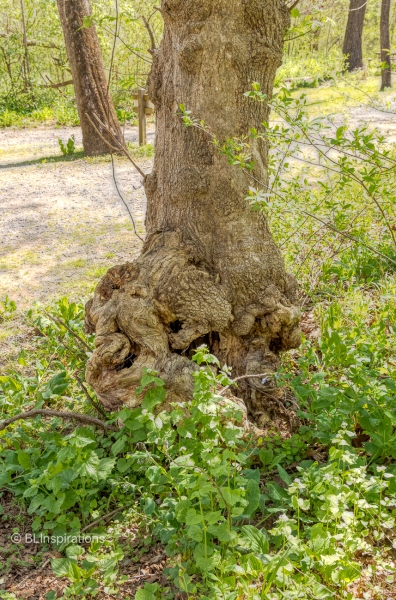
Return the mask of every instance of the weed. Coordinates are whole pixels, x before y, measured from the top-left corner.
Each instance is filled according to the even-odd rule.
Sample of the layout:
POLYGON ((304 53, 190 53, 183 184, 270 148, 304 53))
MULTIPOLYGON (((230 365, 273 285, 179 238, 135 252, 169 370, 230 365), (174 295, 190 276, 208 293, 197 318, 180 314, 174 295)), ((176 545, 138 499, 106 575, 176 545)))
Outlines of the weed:
POLYGON ((73 134, 67 141, 66 145, 64 144, 60 138, 58 138, 58 143, 60 147, 61 151, 64 156, 71 155, 73 155, 75 151, 75 137, 73 134))

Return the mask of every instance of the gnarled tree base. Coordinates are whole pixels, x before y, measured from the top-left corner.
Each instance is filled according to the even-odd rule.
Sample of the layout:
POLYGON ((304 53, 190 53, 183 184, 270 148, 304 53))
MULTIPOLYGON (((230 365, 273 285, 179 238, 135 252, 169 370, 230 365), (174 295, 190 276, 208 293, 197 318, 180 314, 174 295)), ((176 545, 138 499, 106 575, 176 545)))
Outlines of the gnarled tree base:
MULTIPOLYGON (((113 411, 124 405, 135 407, 142 401, 134 393, 140 383, 143 367, 154 368, 165 381, 168 392, 167 402, 186 400, 192 397, 193 387, 192 371, 197 367, 190 359, 195 348, 205 343, 222 363, 232 367, 233 376, 262 373, 272 374, 279 365, 279 352, 298 346, 300 342, 299 309, 294 303, 296 287, 294 280, 287 276, 282 289, 270 282, 266 287, 257 283, 258 292, 256 302, 247 306, 233 305, 229 288, 222 284, 221 276, 195 261, 194 249, 183 241, 182 232, 174 231, 153 236, 141 257, 134 262, 112 268, 102 279, 86 308, 86 319, 88 330, 96 332, 96 349, 87 366, 87 380, 95 390, 106 408, 113 411)), ((242 381, 236 394, 244 399, 250 413, 256 416, 265 411, 265 386, 260 379, 254 378, 242 381)))

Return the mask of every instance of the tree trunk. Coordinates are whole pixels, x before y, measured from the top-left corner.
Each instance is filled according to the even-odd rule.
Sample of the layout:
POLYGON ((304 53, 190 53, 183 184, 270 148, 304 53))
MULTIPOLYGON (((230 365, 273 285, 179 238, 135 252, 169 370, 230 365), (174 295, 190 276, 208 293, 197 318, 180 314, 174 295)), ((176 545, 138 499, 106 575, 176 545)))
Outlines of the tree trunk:
MULTIPOLYGON (((165 22, 164 39, 156 52, 149 80, 149 94, 156 107, 157 126, 154 169, 144 180, 147 197, 146 238, 141 256, 134 262, 113 268, 103 277, 86 309, 87 327, 96 331, 96 349, 88 364, 87 378, 108 410, 124 404, 135 406, 142 401, 134 395, 144 366, 156 369, 166 382, 169 400, 184 400, 191 395, 193 385, 191 356, 195 347, 205 343, 221 362, 231 367, 233 376, 274 372, 279 365, 279 352, 298 346, 300 342, 299 309, 296 305, 297 283, 286 271, 281 255, 273 240, 265 217, 253 211, 246 200, 249 185, 257 185, 253 178, 228 162, 215 148, 207 134, 194 127, 186 128, 177 112, 180 102, 223 140, 247 134, 252 127, 259 128, 269 115, 267 104, 251 101, 243 95, 254 81, 260 83, 262 91, 271 96, 275 74, 282 60, 283 38, 290 19, 283 0, 162 0, 162 14, 165 22)), ((242 382, 237 392, 257 419, 265 411, 265 385, 256 377, 242 382)), ((252 142, 252 153, 255 161, 254 178, 267 183, 268 146, 260 139, 252 142)))
POLYGON ((391 0, 382 0, 381 8, 380 27, 381 58, 381 62, 388 64, 387 68, 382 69, 381 91, 391 87, 391 67, 390 44, 390 8, 391 0))
POLYGON ((58 8, 74 85, 78 111, 82 130, 84 151, 89 156, 105 154, 110 152, 109 143, 115 148, 114 142, 104 128, 96 119, 95 114, 107 128, 111 130, 119 144, 124 144, 123 136, 108 89, 104 67, 98 38, 95 26, 83 27, 84 19, 92 14, 90 0, 57 0, 58 8))
POLYGON ((347 58, 346 69, 350 72, 363 67, 362 42, 362 38, 366 8, 367 4, 367 0, 350 0, 350 4, 346 29, 343 47, 343 53, 347 58))

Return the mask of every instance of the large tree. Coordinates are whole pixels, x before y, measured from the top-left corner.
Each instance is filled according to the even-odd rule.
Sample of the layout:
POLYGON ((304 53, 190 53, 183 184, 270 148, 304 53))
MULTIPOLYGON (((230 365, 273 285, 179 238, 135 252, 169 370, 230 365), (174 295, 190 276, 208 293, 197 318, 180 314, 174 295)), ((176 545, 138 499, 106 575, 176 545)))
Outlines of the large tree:
POLYGON ((387 65, 382 71, 381 91, 391 87, 391 67, 390 44, 390 8, 391 0, 382 0, 381 8, 380 27, 381 60, 381 62, 387 65))
POLYGON ((362 39, 367 0, 350 0, 350 3, 348 17, 343 46, 343 53, 347 58, 346 65, 346 69, 350 72, 363 67, 362 39))
POLYGON ((109 143, 115 148, 114 141, 107 131, 109 128, 119 144, 124 144, 121 128, 117 119, 109 91, 96 29, 92 21, 92 13, 90 0, 57 0, 61 23, 74 86, 77 105, 82 130, 84 151, 89 156, 109 153, 109 143))
MULTIPOLYGON (((87 329, 96 330, 96 349, 88 364, 87 378, 108 410, 124 404, 134 406, 142 400, 134 395, 144 367, 154 368, 166 381, 169 399, 187 399, 193 386, 191 355, 194 348, 205 343, 221 362, 232 367, 234 375, 273 373, 279 364, 279 352, 300 345, 299 309, 296 303, 296 280, 286 272, 281 255, 273 240, 265 216, 252 211, 246 198, 249 185, 267 182, 268 146, 260 139, 253 141, 251 150, 256 164, 251 175, 232 165, 215 147, 206 133, 195 127, 186 128, 177 112, 181 102, 223 141, 247 134, 252 127, 259 129, 270 113, 266 103, 257 103, 243 96, 253 81, 260 83, 262 91, 271 96, 275 74, 282 60, 283 39, 290 20, 284 0, 162 0, 161 9, 165 24, 163 41, 155 54, 148 87, 150 98, 155 104, 157 125, 154 169, 144 180, 147 197, 146 237, 141 256, 133 262, 112 268, 102 279, 86 308, 87 329)), ((265 383, 253 377, 241 381, 238 392, 257 419, 265 410, 265 383)))

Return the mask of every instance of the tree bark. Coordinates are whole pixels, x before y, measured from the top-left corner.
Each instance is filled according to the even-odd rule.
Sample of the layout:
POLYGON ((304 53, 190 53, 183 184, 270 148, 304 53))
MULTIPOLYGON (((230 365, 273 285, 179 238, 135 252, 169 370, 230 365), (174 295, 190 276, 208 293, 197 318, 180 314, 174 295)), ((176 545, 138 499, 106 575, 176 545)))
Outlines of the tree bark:
MULTIPOLYGON (((150 98, 155 104, 157 125, 154 169, 144 180, 147 198, 146 237, 141 256, 136 261, 112 268, 102 279, 86 308, 87 328, 96 331, 96 350, 88 363, 87 378, 106 407, 111 410, 123 404, 134 406, 142 401, 134 395, 144 367, 154 368, 165 379, 169 400, 185 400, 192 395, 194 366, 190 359, 194 349, 204 343, 223 363, 232 367, 233 376, 274 372, 279 364, 279 353, 300 344, 300 312, 296 302, 297 284, 293 277, 287 274, 280 253, 273 240, 265 217, 253 211, 246 200, 249 185, 257 185, 252 177, 233 165, 215 148, 207 134, 194 127, 186 128, 177 112, 180 102, 214 132, 220 140, 243 136, 253 127, 259 129, 270 114, 266 103, 255 102, 243 96, 253 81, 260 83, 262 91, 271 96, 275 74, 282 60, 283 38, 290 19, 284 0, 162 0, 162 13, 165 25, 163 42, 155 53, 148 86, 150 98)), ((265 412, 265 384, 253 377, 241 381, 237 394, 244 399, 252 415, 257 417, 265 412)), ((267 184, 268 146, 259 138, 251 143, 255 164, 253 177, 267 184)))
POLYGON ((110 152, 109 142, 114 148, 114 143, 105 128, 96 120, 95 115, 111 130, 120 144, 124 145, 123 135, 119 124, 109 92, 98 38, 95 26, 83 27, 84 19, 92 15, 90 0, 57 0, 58 8, 74 85, 78 111, 82 130, 84 151, 89 156, 105 154, 110 152))
POLYGON ((347 58, 346 69, 350 72, 363 67, 362 39, 367 0, 350 0, 350 4, 346 29, 343 47, 343 53, 347 58))
POLYGON ((390 8, 391 0, 382 0, 381 8, 380 27, 381 60, 381 63, 387 63, 387 68, 382 68, 381 87, 381 91, 391 87, 391 67, 390 44, 390 8))

